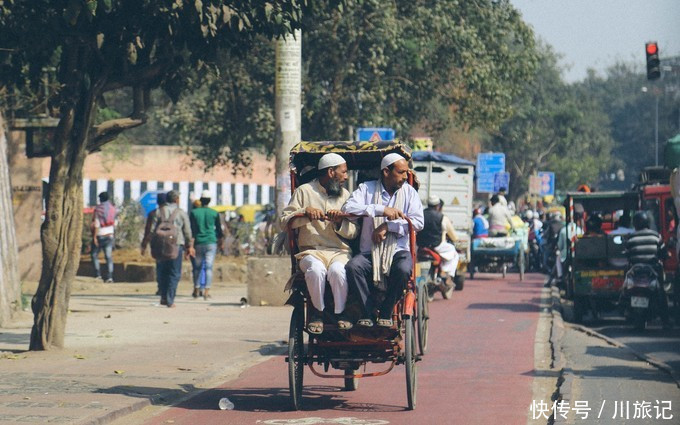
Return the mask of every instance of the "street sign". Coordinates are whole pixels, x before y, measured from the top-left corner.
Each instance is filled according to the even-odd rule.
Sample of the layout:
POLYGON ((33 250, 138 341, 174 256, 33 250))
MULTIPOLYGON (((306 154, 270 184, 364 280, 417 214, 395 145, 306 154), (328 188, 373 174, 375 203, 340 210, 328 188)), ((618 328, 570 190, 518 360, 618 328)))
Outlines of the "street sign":
POLYGON ((505 154, 501 153, 480 153, 477 160, 477 192, 482 193, 494 193, 494 179, 496 173, 501 173, 505 171, 505 154))
POLYGON ((541 182, 540 190, 539 194, 542 196, 551 195, 555 195, 555 176, 554 172, 544 172, 538 171, 538 177, 540 178, 541 182))
POLYGON ((532 195, 539 195, 541 190, 541 178, 538 176, 532 176, 534 175, 530 176, 529 187, 529 193, 532 195))
POLYGON ((357 131, 357 141, 390 141, 395 139, 395 130, 391 128, 359 128, 357 131))
POLYGON ((509 187, 510 174, 507 172, 499 172, 494 174, 494 192, 496 193, 502 190, 506 192, 508 191, 509 187))
POLYGON ((139 197, 139 202, 143 208, 145 218, 152 211, 157 208, 157 198, 158 194, 164 191, 146 191, 139 197))

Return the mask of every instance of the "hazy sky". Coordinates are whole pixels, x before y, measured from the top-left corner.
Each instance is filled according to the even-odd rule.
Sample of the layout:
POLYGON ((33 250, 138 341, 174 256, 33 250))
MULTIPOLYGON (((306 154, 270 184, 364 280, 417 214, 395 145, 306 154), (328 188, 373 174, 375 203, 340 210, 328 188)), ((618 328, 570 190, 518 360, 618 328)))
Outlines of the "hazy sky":
POLYGON ((644 70, 645 58, 644 46, 647 41, 658 41, 661 58, 680 55, 680 0, 509 0, 521 12, 525 22, 532 26, 536 34, 553 47, 555 51, 564 55, 561 63, 564 67, 563 75, 569 83, 585 78, 587 68, 593 68, 601 73, 609 66, 619 60, 639 62, 640 70, 644 70))

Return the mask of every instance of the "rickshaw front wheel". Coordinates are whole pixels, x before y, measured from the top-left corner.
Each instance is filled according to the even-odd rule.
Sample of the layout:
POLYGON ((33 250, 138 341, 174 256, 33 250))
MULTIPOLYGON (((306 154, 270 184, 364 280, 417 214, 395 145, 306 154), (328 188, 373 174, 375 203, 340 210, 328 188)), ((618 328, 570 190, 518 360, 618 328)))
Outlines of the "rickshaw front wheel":
MULTIPOLYGON (((344 381, 344 389, 347 391, 354 391, 358 389, 359 383, 359 378, 345 378, 344 381)), ((352 375, 358 372, 359 369, 353 370, 355 369, 347 369, 344 371, 346 376, 347 375, 352 375)))
POLYGON ((289 331, 288 352, 289 389, 293 410, 301 410, 302 406, 302 396, 305 352, 304 351, 304 316, 303 307, 298 306, 294 308, 291 318, 289 331))
POLYGON ((429 310, 429 302, 428 300, 426 284, 418 285, 417 303, 417 323, 419 354, 424 355, 427 350, 428 332, 429 310))
POLYGON ((405 337, 404 341, 405 355, 406 383, 407 394, 408 410, 415 410, 416 402, 417 378, 416 353, 415 326, 412 317, 405 317, 403 322, 405 329, 405 337))

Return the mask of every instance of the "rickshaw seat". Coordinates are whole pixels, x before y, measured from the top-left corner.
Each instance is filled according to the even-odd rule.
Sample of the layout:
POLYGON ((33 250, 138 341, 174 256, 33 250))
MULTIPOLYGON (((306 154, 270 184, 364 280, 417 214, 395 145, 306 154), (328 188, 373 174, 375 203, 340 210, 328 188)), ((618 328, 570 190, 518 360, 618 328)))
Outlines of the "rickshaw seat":
POLYGON ((438 266, 441 262, 441 256, 437 252, 432 249, 424 247, 418 247, 417 257, 419 261, 431 261, 433 266, 438 266))

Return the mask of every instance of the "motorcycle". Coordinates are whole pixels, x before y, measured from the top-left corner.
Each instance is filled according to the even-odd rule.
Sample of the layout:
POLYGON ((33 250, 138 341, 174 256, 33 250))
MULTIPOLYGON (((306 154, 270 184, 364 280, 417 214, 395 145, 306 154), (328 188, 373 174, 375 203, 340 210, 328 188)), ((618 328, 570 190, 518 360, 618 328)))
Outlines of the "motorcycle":
POLYGON ((454 287, 453 285, 447 285, 445 277, 441 277, 441 271, 440 267, 441 261, 441 257, 437 252, 432 249, 423 247, 418 249, 417 259, 419 263, 429 263, 429 270, 426 285, 428 301, 432 301, 437 291, 441 292, 443 299, 450 299, 453 293, 454 287))
POLYGON ((659 311, 660 287, 663 283, 661 278, 652 264, 634 264, 626 273, 622 290, 620 305, 624 311, 624 317, 633 323, 634 328, 638 330, 644 330, 648 321, 652 320, 659 315, 659 311))

